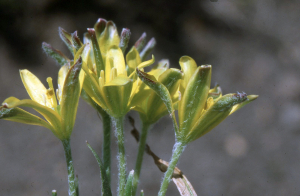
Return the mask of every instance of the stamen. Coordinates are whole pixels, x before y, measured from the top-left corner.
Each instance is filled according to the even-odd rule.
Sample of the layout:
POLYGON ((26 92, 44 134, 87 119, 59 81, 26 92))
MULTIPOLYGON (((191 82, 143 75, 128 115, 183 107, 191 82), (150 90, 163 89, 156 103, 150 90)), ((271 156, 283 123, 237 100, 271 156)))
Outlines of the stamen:
POLYGON ((50 77, 48 77, 47 80, 48 85, 50 89, 54 89, 53 88, 52 78, 50 77))
POLYGON ((52 103, 50 107, 52 107, 55 111, 57 107, 57 101, 54 90, 53 86, 52 79, 51 77, 48 77, 47 80, 49 87, 48 91, 47 89, 47 94, 48 98, 52 101, 52 103))
POLYGON ((104 85, 105 83, 104 77, 101 77, 100 75, 99 80, 99 86, 101 90, 104 85))
POLYGON ((94 74, 97 75, 97 71, 96 64, 94 62, 92 69, 94 74))
POLYGON ((116 76, 117 78, 117 68, 113 67, 111 70, 110 77, 110 81, 112 81, 116 76))
POLYGON ((100 77, 102 77, 105 82, 105 77, 104 70, 101 70, 100 73, 100 77))
POLYGON ((56 92, 57 100, 59 100, 60 103, 60 97, 59 86, 57 90, 56 88, 56 92))

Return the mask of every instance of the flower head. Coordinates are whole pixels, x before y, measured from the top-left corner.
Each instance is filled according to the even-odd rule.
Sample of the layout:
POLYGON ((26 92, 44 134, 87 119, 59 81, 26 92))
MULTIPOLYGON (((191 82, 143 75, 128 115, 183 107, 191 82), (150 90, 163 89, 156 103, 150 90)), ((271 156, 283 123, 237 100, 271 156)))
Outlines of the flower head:
POLYGON ((119 37, 116 26, 112 21, 108 21, 100 18, 96 23, 93 28, 87 28, 88 32, 84 34, 83 43, 80 40, 76 32, 70 33, 59 27, 59 33, 61 38, 72 53, 74 60, 70 60, 58 50, 52 48, 49 44, 43 43, 43 48, 45 52, 56 60, 56 62, 62 66, 76 60, 81 56, 83 60, 82 68, 85 73, 85 79, 81 96, 87 102, 99 111, 99 106, 105 110, 110 116, 117 117, 124 116, 128 111, 136 106, 138 101, 148 96, 147 92, 138 87, 143 82, 139 82, 136 73, 136 67, 141 69, 154 63, 154 57, 150 60, 144 61, 156 43, 154 37, 144 46, 146 38, 145 32, 125 56, 124 54, 130 37, 130 29, 124 28, 121 33, 121 37, 119 37))
POLYGON ((211 65, 203 65, 198 67, 193 59, 187 56, 183 56, 179 62, 183 75, 180 86, 181 99, 178 103, 178 112, 179 128, 176 122, 175 111, 171 96, 165 86, 159 82, 152 79, 148 74, 138 71, 139 77, 151 88, 159 95, 164 102, 168 110, 172 117, 174 123, 177 141, 184 143, 188 143, 193 141, 210 131, 228 116, 250 102, 256 99, 259 96, 253 95, 247 96, 246 93, 238 93, 228 94, 223 96, 220 87, 218 86, 210 90, 211 74, 211 65))
POLYGON ((82 54, 83 60, 83 69, 86 74, 86 76, 83 87, 86 93, 109 114, 114 117, 119 117, 123 116, 132 108, 136 105, 134 97, 139 93, 137 77, 135 71, 136 67, 142 68, 150 65, 154 62, 154 58, 142 63, 140 55, 136 48, 133 46, 126 56, 126 62, 122 50, 119 46, 120 40, 115 26, 113 22, 100 19, 95 25, 95 29, 88 29, 88 33, 85 34, 84 39, 84 43, 86 46, 82 54))
POLYGON ((49 86, 48 90, 36 76, 26 69, 20 71, 22 81, 31 99, 20 100, 14 97, 10 97, 5 100, 0 108, 0 119, 42 126, 51 130, 55 135, 57 137, 62 140, 69 138, 72 132, 75 121, 79 97, 83 82, 83 72, 81 72, 81 57, 70 69, 68 65, 61 67, 58 76, 58 88, 55 93, 52 82, 52 78, 48 76, 47 81, 49 86), (28 107, 32 108, 42 115, 45 119, 45 120, 24 110, 18 107, 28 107))

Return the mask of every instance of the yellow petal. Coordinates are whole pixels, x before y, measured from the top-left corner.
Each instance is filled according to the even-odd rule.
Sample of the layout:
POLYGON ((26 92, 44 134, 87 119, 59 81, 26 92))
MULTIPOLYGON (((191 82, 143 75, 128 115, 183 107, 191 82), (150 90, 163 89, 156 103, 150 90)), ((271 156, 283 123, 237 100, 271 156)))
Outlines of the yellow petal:
POLYGON ((74 62, 76 62, 83 53, 83 52, 87 52, 85 50, 86 45, 83 45, 83 47, 82 45, 76 53, 74 57, 74 62))
POLYGON ((132 81, 126 77, 122 77, 118 76, 114 80, 107 84, 103 87, 104 94, 106 95, 107 99, 107 104, 110 108, 107 111, 110 115, 117 118, 117 117, 121 117, 125 115, 129 110, 129 101, 132 88, 132 81))
POLYGON ((91 71, 87 69, 83 66, 82 68, 84 71, 86 75, 86 76, 83 83, 83 88, 85 91, 93 100, 94 101, 104 109, 107 110, 106 105, 106 97, 102 91, 102 90, 99 85, 97 80, 95 78, 90 72, 91 71))
POLYGON ((116 77, 111 81, 105 84, 104 86, 123 86, 132 81, 127 77, 121 76, 117 76, 119 77, 116 77))
POLYGON ((184 93, 184 89, 185 89, 188 83, 188 82, 194 73, 197 68, 197 64, 196 63, 191 57, 187 56, 184 56, 180 58, 179 63, 184 74, 183 81, 181 83, 181 93, 184 93))
MULTIPOLYGON (((160 118, 168 113, 167 107, 166 106, 159 95, 153 91, 147 100, 145 100, 146 104, 147 111, 146 112, 147 119, 150 121, 146 122, 152 124, 154 123, 160 119, 160 118)), ((182 72, 180 70, 176 69, 168 69, 160 75, 158 79, 158 83, 159 83, 166 87, 166 88, 169 92, 169 93, 172 98, 178 88, 180 83, 179 83, 182 76, 182 72)))
POLYGON ((115 46, 112 46, 109 50, 106 57, 105 72, 105 81, 108 82, 110 81, 110 73, 112 68, 116 68, 117 70, 118 75, 122 75, 125 73, 126 73, 125 61, 124 58, 122 51, 119 47, 115 46))
POLYGON ((171 96, 166 86, 156 80, 155 77, 146 73, 141 71, 137 68, 136 71, 139 78, 147 85, 153 90, 157 93, 157 94, 163 101, 167 108, 168 112, 171 116, 172 117, 173 125, 174 126, 176 135, 178 135, 178 126, 176 122, 175 111, 173 105, 171 96))
POLYGON ((134 72, 137 67, 141 62, 141 59, 139 54, 135 47, 132 47, 130 51, 127 53, 126 58, 126 62, 128 66, 128 72, 129 76, 132 72, 134 72))
POLYGON ((189 142, 193 141, 202 136, 210 131, 225 119, 230 113, 235 104, 239 104, 247 100, 247 97, 245 93, 239 93, 237 94, 229 94, 225 95, 220 98, 202 115, 195 124, 189 131, 189 132, 185 137, 185 142, 189 142))
POLYGON ((69 65, 65 65, 61 67, 58 74, 58 87, 57 96, 59 100, 59 103, 61 103, 62 93, 65 80, 67 74, 69 69, 69 65))
POLYGON ((59 115, 53 110, 32 100, 28 99, 22 100, 20 100, 14 97, 10 97, 6 99, 2 104, 9 108, 13 108, 22 106, 27 107, 29 107, 35 110, 41 114, 55 129, 56 130, 61 130, 61 119, 59 115))
POLYGON ((48 123, 44 120, 39 117, 28 112, 22 109, 17 107, 13 108, 6 108, 2 106, 1 108, 0 106, 0 119, 2 119, 16 122, 34 125, 42 126, 47 128, 51 130, 51 131, 55 131, 53 127, 48 123))
MULTIPOLYGON (((105 62, 105 59, 108 51, 111 46, 118 46, 120 42, 120 39, 118 34, 117 29, 115 25, 112 21, 108 21, 104 30, 103 30, 98 38, 98 42, 100 47, 101 53, 103 57, 103 61, 105 62)), ((94 28, 97 30, 97 27, 94 28)))
POLYGON ((153 54, 152 56, 152 59, 151 59, 147 61, 145 61, 138 65, 138 69, 141 69, 151 65, 155 62, 155 58, 153 54))
POLYGON ((52 107, 51 100, 46 96, 47 92, 47 90, 45 87, 37 77, 29 71, 25 69, 20 71, 20 75, 23 83, 31 99, 43 105, 48 107, 52 107))

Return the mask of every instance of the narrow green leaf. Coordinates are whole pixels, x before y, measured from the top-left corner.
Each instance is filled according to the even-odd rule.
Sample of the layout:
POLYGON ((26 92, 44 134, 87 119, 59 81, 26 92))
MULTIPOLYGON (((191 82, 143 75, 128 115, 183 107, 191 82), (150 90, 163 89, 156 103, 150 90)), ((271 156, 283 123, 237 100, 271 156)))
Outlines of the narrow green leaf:
POLYGON ((93 148, 92 148, 88 142, 86 142, 89 149, 90 149, 94 156, 97 162, 100 169, 100 176, 102 183, 102 195, 105 196, 110 196, 112 195, 111 191, 110 182, 109 184, 108 178, 106 174, 105 169, 100 157, 97 154, 93 148))
POLYGON ((58 64, 61 66, 65 65, 65 64, 70 62, 70 60, 60 51, 55 49, 49 44, 45 42, 42 43, 42 48, 46 54, 53 58, 56 62, 58 64))
POLYGON ((79 196, 79 182, 78 177, 76 174, 75 181, 76 195, 77 196, 79 196))
POLYGON ((125 195, 123 196, 133 196, 132 193, 133 195, 132 184, 134 172, 134 170, 131 170, 127 178, 127 181, 125 187, 125 195))

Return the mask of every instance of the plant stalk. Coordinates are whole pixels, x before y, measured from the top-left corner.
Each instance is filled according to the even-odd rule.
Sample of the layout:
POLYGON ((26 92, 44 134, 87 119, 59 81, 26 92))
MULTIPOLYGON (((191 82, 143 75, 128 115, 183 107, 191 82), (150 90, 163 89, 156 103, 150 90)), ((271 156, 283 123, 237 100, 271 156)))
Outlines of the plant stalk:
POLYGON ((69 196, 77 196, 76 191, 75 179, 73 163, 72 156, 71 152, 70 139, 65 139, 67 140, 62 140, 62 143, 64 148, 66 160, 67 166, 68 175, 69 191, 68 190, 69 196))
POLYGON ((158 196, 165 196, 170 181, 173 174, 174 168, 175 168, 178 161, 186 145, 180 142, 176 142, 173 148, 173 152, 172 157, 167 170, 165 173, 162 184, 161 185, 160 190, 158 194, 158 196))
POLYGON ((103 124, 103 144, 102 153, 103 165, 105 169, 109 184, 110 184, 111 180, 111 119, 109 115, 104 111, 101 113, 103 124))
POLYGON ((113 118, 112 116, 115 129, 115 134, 117 138, 118 148, 118 155, 119 167, 118 165, 119 173, 119 183, 118 194, 119 196, 123 196, 125 188, 126 180, 126 159, 125 155, 124 138, 123 123, 124 117, 113 118))
POLYGON ((144 152, 145 152, 146 143, 148 132, 151 126, 151 124, 146 123, 142 122, 142 128, 141 135, 139 140, 139 144, 138 153, 135 166, 133 182, 133 194, 131 195, 135 195, 136 193, 138 183, 142 165, 144 152))

